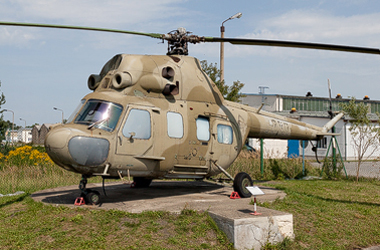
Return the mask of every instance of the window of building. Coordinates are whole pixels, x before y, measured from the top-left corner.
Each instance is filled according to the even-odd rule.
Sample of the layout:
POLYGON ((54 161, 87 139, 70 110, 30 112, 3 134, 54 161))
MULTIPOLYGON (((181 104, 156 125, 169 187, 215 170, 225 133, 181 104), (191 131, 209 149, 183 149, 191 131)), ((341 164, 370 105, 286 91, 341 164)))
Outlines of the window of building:
POLYGON ((132 109, 129 114, 123 129, 123 135, 126 137, 130 137, 132 134, 134 139, 149 139, 151 136, 151 122, 150 113, 146 110, 136 109, 132 109))
POLYGON ((327 148, 327 138, 325 137, 323 138, 322 139, 318 141, 317 146, 317 148, 327 148))
POLYGON ((172 112, 168 112, 167 115, 167 128, 168 136, 172 138, 182 138, 184 133, 183 120, 182 115, 178 113, 172 112))
POLYGON ((217 134, 218 142, 224 144, 232 144, 233 140, 233 134, 232 129, 230 126, 226 125, 218 124, 217 127, 217 134))
POLYGON ((198 117, 196 120, 197 132, 197 136, 198 140, 203 141, 209 141, 210 137, 209 124, 209 120, 205 117, 198 117))

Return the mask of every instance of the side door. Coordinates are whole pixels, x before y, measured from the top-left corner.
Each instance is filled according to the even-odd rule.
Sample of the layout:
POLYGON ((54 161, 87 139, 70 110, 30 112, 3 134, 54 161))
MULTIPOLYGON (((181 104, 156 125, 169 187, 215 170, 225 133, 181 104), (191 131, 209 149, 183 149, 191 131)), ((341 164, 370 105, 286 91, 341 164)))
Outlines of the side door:
POLYGON ((215 116, 212 120, 212 159, 217 162, 217 164, 223 167, 224 169, 228 167, 236 157, 237 153, 236 147, 237 149, 237 141, 236 136, 230 123, 228 120, 219 118, 215 116))

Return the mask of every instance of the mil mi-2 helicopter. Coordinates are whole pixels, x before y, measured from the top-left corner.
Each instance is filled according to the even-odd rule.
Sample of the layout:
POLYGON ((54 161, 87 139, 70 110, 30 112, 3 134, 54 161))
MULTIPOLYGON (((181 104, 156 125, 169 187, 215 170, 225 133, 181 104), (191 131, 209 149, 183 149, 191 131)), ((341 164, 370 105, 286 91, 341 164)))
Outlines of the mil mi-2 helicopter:
POLYGON ((87 178, 101 175, 102 179, 132 177, 136 187, 148 187, 153 179, 162 178, 175 179, 204 179, 223 172, 232 180, 234 189, 242 198, 251 197, 250 193, 245 187, 252 186, 252 180, 248 174, 240 172, 234 178, 225 171, 234 161, 242 149, 247 138, 265 138, 319 140, 327 135, 336 122, 342 118, 343 113, 339 113, 324 126, 319 127, 267 112, 256 108, 225 100, 214 83, 202 69, 198 59, 188 56, 188 43, 213 42, 227 42, 237 45, 255 45, 289 47, 380 54, 380 49, 326 44, 253 39, 206 37, 192 35, 183 28, 164 34, 127 31, 60 25, 0 22, 1 25, 73 29, 112 32, 146 36, 168 41, 167 55, 142 55, 120 54, 116 55, 106 63, 99 74, 89 75, 88 86, 92 91, 81 100, 80 104, 65 124, 54 125, 46 137, 45 144, 47 153, 58 166, 82 175, 79 187, 87 204, 98 204, 101 196, 97 191, 86 189, 87 178))

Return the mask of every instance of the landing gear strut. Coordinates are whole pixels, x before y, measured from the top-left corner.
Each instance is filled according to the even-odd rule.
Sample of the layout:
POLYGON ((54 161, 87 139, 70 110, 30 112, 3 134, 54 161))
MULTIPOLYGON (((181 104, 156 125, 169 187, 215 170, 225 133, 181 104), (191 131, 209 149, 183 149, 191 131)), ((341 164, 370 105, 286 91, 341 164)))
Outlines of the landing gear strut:
POLYGON ((98 191, 89 189, 86 189, 87 180, 87 176, 83 175, 82 174, 82 178, 79 184, 79 188, 81 191, 81 198, 82 196, 85 200, 86 204, 94 205, 98 205, 100 202, 100 194, 98 191))
POLYGON ((247 173, 243 172, 239 172, 234 178, 226 171, 220 166, 215 162, 217 161, 212 161, 216 167, 224 173, 229 179, 233 181, 233 187, 234 191, 238 193, 240 197, 244 198, 248 198, 252 195, 246 187, 249 186, 253 186, 253 182, 251 178, 247 173))

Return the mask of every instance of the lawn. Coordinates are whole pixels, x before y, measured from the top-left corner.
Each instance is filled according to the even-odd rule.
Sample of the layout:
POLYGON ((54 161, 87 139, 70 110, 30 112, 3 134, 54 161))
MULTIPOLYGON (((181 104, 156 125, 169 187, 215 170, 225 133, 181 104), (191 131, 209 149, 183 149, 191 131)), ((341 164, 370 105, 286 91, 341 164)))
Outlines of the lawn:
POLYGON ((259 205, 274 209, 288 212, 293 214, 295 241, 287 248, 292 249, 358 249, 371 246, 380 245, 380 182, 376 180, 368 180, 362 179, 357 183, 352 180, 342 180, 338 181, 324 180, 316 180, 310 181, 298 180, 276 181, 265 184, 283 190, 288 194, 284 200, 278 200, 270 204, 266 203, 259 205))
MULTIPOLYGON (((7 249, 210 249, 233 249, 231 245, 206 212, 200 212, 184 209, 181 214, 171 214, 161 211, 132 214, 114 210, 108 211, 78 208, 72 209, 62 206, 45 205, 34 201, 29 197, 31 193, 48 188, 78 184, 81 176, 62 169, 49 162, 43 152, 39 153, 31 148, 23 147, 0 157, 4 161, 0 165, 0 194, 9 194, 18 191, 25 191, 21 195, 0 197, 0 249, 7 249), (28 162, 24 157, 29 155, 28 162)), ((241 171, 248 172, 254 179, 263 178, 260 184, 284 190, 287 194, 285 199, 259 205, 293 214, 295 241, 287 240, 277 246, 267 245, 264 249, 356 249, 380 245, 380 182, 376 180, 361 179, 358 183, 351 179, 323 180, 282 180, 290 176, 298 176, 302 169, 301 160, 267 160, 263 177, 260 172, 260 165, 256 159, 242 155, 228 170, 231 175, 241 171), (268 179, 281 179, 273 181, 268 179)), ((307 173, 314 175, 319 172, 307 165, 307 173)), ((90 178, 90 182, 101 182, 100 178, 90 178)))

